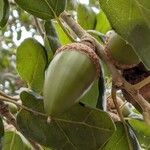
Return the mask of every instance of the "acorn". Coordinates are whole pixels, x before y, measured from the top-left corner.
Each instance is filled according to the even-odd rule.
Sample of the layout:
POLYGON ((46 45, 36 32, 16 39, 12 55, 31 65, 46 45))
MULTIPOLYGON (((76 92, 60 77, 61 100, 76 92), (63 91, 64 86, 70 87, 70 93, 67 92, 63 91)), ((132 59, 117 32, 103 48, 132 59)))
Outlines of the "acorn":
POLYGON ((5 103, 8 107, 9 111, 13 114, 16 114, 18 111, 18 107, 14 104, 9 102, 5 102, 5 103))
POLYGON ((105 43, 106 47, 106 52, 109 57, 110 57, 114 64, 118 69, 124 69, 131 68, 137 65, 138 63, 139 65, 140 60, 134 50, 131 45, 130 45, 119 35, 114 31, 112 30, 106 33, 106 39, 105 43))
POLYGON ((44 86, 44 93, 43 91, 44 99, 44 106, 46 113, 52 116, 55 116, 60 114, 66 111, 72 106, 79 101, 80 98, 85 92, 92 84, 95 79, 99 76, 100 72, 100 66, 99 59, 95 52, 94 53, 93 49, 86 45, 82 43, 73 43, 62 47, 57 50, 55 55, 53 59, 48 67, 46 74, 44 86))

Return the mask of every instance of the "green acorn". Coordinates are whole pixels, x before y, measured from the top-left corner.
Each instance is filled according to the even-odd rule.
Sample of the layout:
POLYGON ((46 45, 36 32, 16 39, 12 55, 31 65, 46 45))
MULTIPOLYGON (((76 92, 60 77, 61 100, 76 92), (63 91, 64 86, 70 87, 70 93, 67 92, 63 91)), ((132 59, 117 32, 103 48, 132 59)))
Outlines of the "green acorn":
POLYGON ((76 103, 83 94, 92 84, 94 80, 98 77, 100 72, 100 68, 99 59, 95 52, 88 46, 81 43, 74 43, 67 45, 58 49, 56 53, 47 70, 44 87, 44 105, 46 113, 52 116, 54 116, 63 113, 76 103))
POLYGON ((106 51, 108 55, 113 61, 115 66, 119 68, 120 69, 124 69, 131 68, 139 63, 140 61, 133 48, 120 36, 116 33, 114 32, 116 31, 110 31, 106 33, 106 43, 105 41, 106 47, 106 51))
POLYGON ((9 102, 5 102, 6 105, 8 105, 9 110, 12 114, 16 114, 18 111, 18 109, 16 105, 14 104, 9 102))

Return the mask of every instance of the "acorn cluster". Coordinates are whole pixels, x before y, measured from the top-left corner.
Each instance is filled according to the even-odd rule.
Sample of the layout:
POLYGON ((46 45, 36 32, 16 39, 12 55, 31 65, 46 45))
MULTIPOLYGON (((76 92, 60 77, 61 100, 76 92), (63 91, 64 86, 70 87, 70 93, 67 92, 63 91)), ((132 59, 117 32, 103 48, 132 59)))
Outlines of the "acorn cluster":
MULTIPOLYGON (((93 84, 94 80, 98 78, 101 70, 99 58, 95 52, 93 44, 89 42, 83 42, 78 43, 74 43, 66 45, 58 49, 55 54, 53 59, 49 65, 46 74, 44 86, 44 107, 47 114, 51 116, 55 116, 60 114, 66 111, 76 103, 77 103, 91 85, 93 84)), ((144 67, 140 62, 140 60, 136 54, 134 50, 123 38, 113 31, 109 31, 106 35, 106 39, 105 43, 106 51, 107 56, 111 59, 115 66, 120 70, 121 70, 122 74, 129 83, 134 84, 138 83, 150 74, 144 67)), ((149 89, 150 85, 146 85, 148 86, 141 88, 140 92, 146 99, 150 99, 150 95, 147 89, 149 89)))

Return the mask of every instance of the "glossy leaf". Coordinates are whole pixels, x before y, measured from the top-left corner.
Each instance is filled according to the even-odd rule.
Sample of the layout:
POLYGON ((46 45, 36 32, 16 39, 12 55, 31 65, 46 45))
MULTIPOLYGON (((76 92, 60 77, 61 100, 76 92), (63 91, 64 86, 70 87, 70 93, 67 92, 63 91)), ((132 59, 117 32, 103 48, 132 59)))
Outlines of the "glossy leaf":
POLYGON ((98 86, 98 80, 95 80, 91 87, 90 87, 79 101, 83 102, 84 103, 93 107, 96 107, 98 97, 99 93, 98 86))
POLYGON ((141 59, 142 61, 149 70, 150 70, 150 43, 150 1, 148 0, 142 0, 144 1, 138 0, 115 0, 110 0, 106 2, 106 0, 99 0, 101 8, 102 8, 108 18, 114 30, 118 33, 128 42, 133 46, 136 52, 141 59))
POLYGON ((96 22, 96 15, 94 11, 93 12, 92 8, 87 5, 83 4, 79 4, 77 10, 77 18, 78 22, 83 28, 87 30, 92 29, 94 29, 96 22))
MULTIPOLYGON (((108 141, 102 149, 103 150, 130 150, 131 148, 129 146, 128 140, 127 138, 125 129, 122 123, 121 122, 117 122, 116 125, 117 129, 116 131, 110 139, 109 142, 108 141)), ((129 133, 130 143, 131 146, 133 150, 135 149, 135 145, 133 144, 136 144, 137 147, 136 146, 136 150, 139 150, 141 149, 138 149, 139 147, 138 143, 136 143, 138 141, 135 141, 135 135, 134 137, 133 134, 134 133, 129 133), (133 137, 131 137, 131 134, 132 134, 133 137), (133 143, 133 139, 134 141, 135 143, 133 143)))
POLYGON ((2 28, 6 25, 9 15, 9 4, 8 0, 0 0, 0 28, 2 28))
POLYGON ((32 150, 32 148, 30 144, 25 138, 25 137, 22 136, 24 135, 20 135, 22 134, 16 131, 6 131, 5 134, 4 138, 3 149, 1 150, 32 150))
POLYGON ((60 13, 64 11, 66 3, 66 0, 15 0, 16 3, 23 9, 29 13, 33 15, 42 19, 47 20, 55 18, 55 17, 60 15, 60 13))
POLYGON ((0 118, 0 149, 2 149, 2 145, 4 134, 4 127, 3 122, 1 116, 0 118))
POLYGON ((51 49, 49 51, 51 50, 54 54, 55 52, 61 45, 59 41, 59 39, 57 33, 53 24, 52 21, 46 21, 44 27, 45 27, 46 37, 49 43, 49 45, 51 49))
POLYGON ((134 128, 135 131, 142 132, 144 134, 146 135, 144 136, 150 136, 150 129, 149 125, 148 125, 143 121, 138 120, 134 119, 130 119, 132 120, 129 120, 130 125, 134 128))
POLYGON ((35 40, 31 38, 27 38, 29 39, 24 40, 18 48, 17 51, 17 69, 19 73, 23 80, 25 80, 28 84, 30 88, 36 90, 34 91, 40 92, 42 91, 44 79, 45 73, 45 68, 47 63, 47 59, 44 47, 39 43, 35 40))
POLYGON ((134 130, 140 143, 140 144, 144 149, 149 150, 150 150, 150 141, 149 143, 150 139, 150 129, 149 125, 147 125, 144 121, 135 119, 130 119, 129 122, 132 127, 134 130))
POLYGON ((100 32, 105 34, 107 31, 111 30, 111 27, 109 22, 106 16, 103 11, 100 11, 97 15, 96 19, 97 17, 97 21, 95 29, 96 30, 100 32))
POLYGON ((30 107, 28 108, 32 108, 36 111, 44 113, 44 109, 43 102, 42 100, 44 100, 36 93, 35 92, 26 90, 27 91, 23 91, 20 93, 20 97, 24 105, 30 107))
POLYGON ((60 26, 57 22, 53 22, 57 33, 61 44, 64 45, 71 43, 72 43, 68 36, 67 36, 60 26))
MULTIPOLYGON (((114 125, 108 114, 104 112, 78 104, 74 106, 68 111, 56 118, 51 118, 51 122, 49 123, 47 122, 47 118, 41 116, 37 116, 29 112, 23 110, 18 114, 17 118, 17 122, 23 134, 27 137, 47 147, 49 147, 53 149, 63 149, 63 150, 67 149, 71 150, 78 149, 80 150, 85 149, 87 150, 92 149, 97 149, 101 147, 104 143, 106 143, 115 130, 114 125)), ((39 111, 43 113, 43 101, 41 100, 37 100, 35 96, 33 95, 27 96, 29 93, 25 92, 24 93, 21 97, 23 104, 27 106, 28 107, 32 107, 33 110, 37 110, 37 104, 36 106, 37 101, 41 107, 40 109, 38 108, 39 111), (31 98, 29 100, 29 97, 33 97, 31 98), (22 96, 26 95, 26 97, 22 96)))
POLYGON ((138 139, 142 148, 145 150, 150 150, 150 136, 145 136, 144 134, 140 133, 136 133, 138 139))
POLYGON ((136 150, 141 150, 141 147, 138 140, 134 130, 129 124, 127 124, 127 128, 129 136, 129 139, 131 143, 131 148, 132 146, 133 150, 135 149, 136 150))

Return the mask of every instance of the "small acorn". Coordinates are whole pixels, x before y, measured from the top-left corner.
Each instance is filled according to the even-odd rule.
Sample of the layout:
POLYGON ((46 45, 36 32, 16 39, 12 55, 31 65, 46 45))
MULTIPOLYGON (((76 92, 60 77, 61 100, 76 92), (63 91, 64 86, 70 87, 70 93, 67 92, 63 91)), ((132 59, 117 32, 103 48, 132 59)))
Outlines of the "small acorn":
POLYGON ((122 37, 118 35, 115 31, 111 30, 106 33, 106 43, 105 41, 106 47, 106 52, 108 56, 112 59, 115 66, 119 69, 124 69, 131 68, 139 63, 140 61, 134 50, 122 37))
MULTIPOLYGON (((126 117, 130 115, 132 111, 131 112, 132 109, 129 103, 124 104, 126 103, 121 99, 123 98, 121 98, 118 96, 117 95, 117 100, 116 98, 119 107, 124 117, 126 117)), ((107 100, 107 111, 113 113, 114 113, 118 115, 115 104, 114 103, 112 98, 110 97, 108 97, 107 100)))
POLYGON ((55 116, 60 114, 66 111, 67 110, 77 102, 79 101, 79 99, 83 94, 92 84, 95 79, 99 76, 100 70, 99 58, 93 50, 93 49, 86 45, 81 43, 73 43, 68 45, 64 46, 57 50, 55 55, 48 68, 46 74, 44 88, 44 106, 46 113, 52 116, 55 116))
POLYGON ((8 106, 9 111, 13 114, 16 114, 18 111, 18 109, 16 105, 12 103, 8 102, 5 102, 6 106, 7 104, 8 106))

